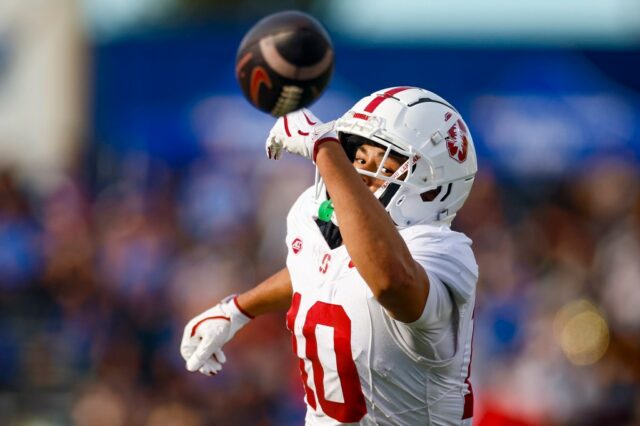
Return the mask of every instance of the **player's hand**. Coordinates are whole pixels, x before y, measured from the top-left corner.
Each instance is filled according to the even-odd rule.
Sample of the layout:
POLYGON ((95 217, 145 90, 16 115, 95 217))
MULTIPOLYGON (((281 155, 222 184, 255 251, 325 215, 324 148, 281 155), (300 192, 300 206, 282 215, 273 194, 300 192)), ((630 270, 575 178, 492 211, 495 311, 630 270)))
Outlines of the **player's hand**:
POLYGON ((251 318, 241 312, 234 297, 232 296, 227 298, 214 307, 207 310, 192 319, 185 327, 180 348, 181 355, 186 360, 186 369, 193 372, 197 371, 206 375, 216 375, 222 368, 222 364, 227 360, 221 348, 235 335, 237 331, 249 322, 251 318))
POLYGON ((308 109, 301 109, 279 118, 271 130, 266 142, 266 152, 269 159, 280 159, 283 149, 288 152, 294 154, 310 159, 315 162, 318 147, 325 142, 339 142, 336 133, 333 129, 333 122, 323 123, 308 109))

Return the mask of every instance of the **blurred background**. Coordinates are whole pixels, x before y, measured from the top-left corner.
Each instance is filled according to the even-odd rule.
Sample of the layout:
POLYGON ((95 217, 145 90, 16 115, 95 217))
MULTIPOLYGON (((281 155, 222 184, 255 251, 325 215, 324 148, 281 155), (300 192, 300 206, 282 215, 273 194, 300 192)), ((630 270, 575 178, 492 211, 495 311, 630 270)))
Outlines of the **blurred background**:
POLYGON ((0 5, 0 423, 11 425, 300 425, 304 414, 301 383, 282 315, 269 315, 243 331, 225 348, 229 360, 222 374, 213 379, 185 372, 178 348, 185 322, 226 295, 248 289, 284 265, 285 214, 298 193, 313 182, 313 168, 291 157, 276 163, 264 159, 263 142, 274 119, 248 106, 234 79, 235 51, 245 31, 263 15, 290 8, 309 11, 326 25, 334 40, 337 62, 330 88, 313 108, 320 118, 333 119, 372 90, 399 85, 419 85, 441 94, 461 111, 472 131, 479 155, 480 172, 470 199, 453 226, 471 235, 480 269, 472 377, 476 396, 475 425, 640 425, 640 4, 637 0, 403 1, 91 0, 1 0, 0 5))

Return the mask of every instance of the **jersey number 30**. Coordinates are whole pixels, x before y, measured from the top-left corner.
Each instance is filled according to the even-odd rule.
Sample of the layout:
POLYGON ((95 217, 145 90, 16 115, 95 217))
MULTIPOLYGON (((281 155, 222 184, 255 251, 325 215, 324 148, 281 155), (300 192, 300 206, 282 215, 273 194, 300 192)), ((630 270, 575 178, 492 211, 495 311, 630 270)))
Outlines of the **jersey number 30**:
MULTIPOLYGON (((366 414, 366 406, 351 348, 351 321, 342 306, 318 301, 308 310, 302 330, 306 341, 305 353, 307 359, 312 363, 313 381, 317 395, 317 400, 324 413, 334 419, 344 423, 357 422, 366 414), (333 341, 336 359, 336 365, 342 391, 344 403, 327 400, 325 396, 324 381, 324 370, 318 356, 318 345, 316 335, 316 325, 321 325, 333 328, 333 341)), ((301 297, 300 293, 294 293, 291 307, 287 315, 287 327, 292 333, 293 352, 297 355, 297 341, 294 329, 294 323, 299 311, 301 297)), ((316 410, 316 396, 313 391, 308 385, 308 378, 303 359, 299 359, 299 365, 308 404, 316 410)))

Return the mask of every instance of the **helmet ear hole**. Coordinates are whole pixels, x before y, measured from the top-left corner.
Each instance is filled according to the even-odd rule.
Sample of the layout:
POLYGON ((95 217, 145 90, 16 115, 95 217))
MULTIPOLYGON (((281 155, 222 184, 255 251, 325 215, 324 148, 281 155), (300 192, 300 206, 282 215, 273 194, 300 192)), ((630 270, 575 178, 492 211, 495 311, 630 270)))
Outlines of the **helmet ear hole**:
POLYGON ((438 186, 437 188, 421 193, 420 196, 423 202, 430 202, 434 200, 440 193, 442 190, 442 186, 438 186))

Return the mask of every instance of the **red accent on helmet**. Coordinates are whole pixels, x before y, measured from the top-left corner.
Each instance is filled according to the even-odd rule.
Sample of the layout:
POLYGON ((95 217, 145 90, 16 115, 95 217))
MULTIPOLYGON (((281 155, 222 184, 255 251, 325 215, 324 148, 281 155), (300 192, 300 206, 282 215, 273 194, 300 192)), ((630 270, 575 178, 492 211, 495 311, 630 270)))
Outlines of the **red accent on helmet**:
POLYGON ((458 120, 457 122, 461 129, 464 134, 468 133, 467 127, 466 126, 462 120, 458 120))
POLYGON ((359 113, 357 113, 357 112, 353 114, 353 117, 359 119, 365 120, 365 121, 369 119, 369 116, 365 114, 359 113))
POLYGON ((448 131, 448 135, 446 139, 448 152, 450 157, 458 162, 462 163, 467 159, 468 145, 469 145, 464 125, 459 119, 448 131))
POLYGON ((396 87, 376 96, 364 109, 366 112, 373 113, 376 108, 385 100, 402 91, 410 89, 410 87, 396 87))

